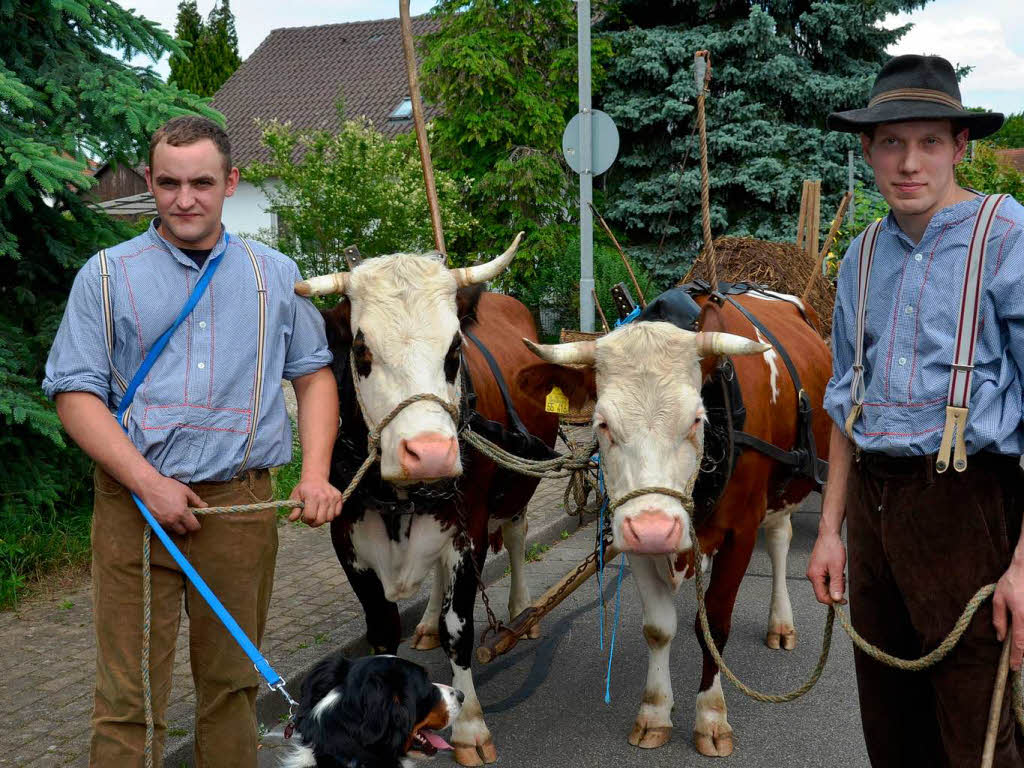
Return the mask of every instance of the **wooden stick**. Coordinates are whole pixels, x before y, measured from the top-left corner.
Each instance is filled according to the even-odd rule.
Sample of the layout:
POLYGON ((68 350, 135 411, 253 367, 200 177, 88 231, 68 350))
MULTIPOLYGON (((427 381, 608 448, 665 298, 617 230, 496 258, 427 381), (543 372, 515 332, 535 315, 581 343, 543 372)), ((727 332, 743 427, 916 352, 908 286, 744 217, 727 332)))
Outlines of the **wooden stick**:
POLYGON ((604 230, 610 238, 618 252, 622 261, 625 266, 636 291, 641 308, 646 308, 647 303, 643 293, 640 288, 630 264, 622 248, 604 219, 591 202, 588 204, 593 214, 596 216, 604 230))
POLYGON ((425 126, 425 122, 419 87, 410 13, 410 0, 399 0, 402 40, 406 63, 410 97, 417 142, 419 148, 428 204, 436 249, 447 259, 433 169, 425 126))
MULTIPOLYGON (((492 636, 489 641, 478 646, 476 653, 477 660, 482 664, 486 664, 511 650, 518 642, 520 636, 563 601, 567 597, 589 579, 597 570, 596 558, 586 566, 583 571, 577 573, 575 568, 550 588, 517 616, 509 622, 507 628, 492 636), (559 595, 558 600, 546 605, 555 595, 559 595)), ((611 562, 620 552, 610 545, 605 548, 604 564, 611 562)))
POLYGON ((804 180, 802 187, 800 210, 798 217, 796 241, 796 247, 804 249, 804 234, 806 223, 806 219, 809 188, 809 180, 804 180))
POLYGON ((820 180, 811 182, 811 192, 808 209, 808 216, 809 222, 806 246, 809 259, 814 259, 818 252, 818 245, 820 233, 820 196, 821 184, 820 180))
POLYGON ((604 313, 599 301, 595 290, 591 287, 592 298, 600 318, 604 332, 609 334, 610 329, 604 313))
POLYGON ((988 725, 985 739, 981 764, 981 768, 992 768, 993 763, 996 738, 1002 710, 1002 705, 1008 676, 1011 641, 1010 627, 1008 626, 996 675, 990 709, 988 725))
POLYGON ((841 201, 831 225, 828 235, 817 259, 816 266, 809 277, 803 293, 800 300, 806 304, 809 294, 814 283, 821 275, 823 262, 832 246, 844 215, 852 199, 852 196, 848 191, 841 201))

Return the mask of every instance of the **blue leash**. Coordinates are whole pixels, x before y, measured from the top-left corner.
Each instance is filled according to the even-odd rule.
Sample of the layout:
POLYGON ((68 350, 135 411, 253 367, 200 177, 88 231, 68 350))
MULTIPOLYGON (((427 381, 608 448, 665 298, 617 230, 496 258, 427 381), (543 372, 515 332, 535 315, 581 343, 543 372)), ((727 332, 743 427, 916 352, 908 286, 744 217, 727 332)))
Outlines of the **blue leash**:
MULTIPOLYGON (((147 523, 189 580, 214 612, 272 690, 279 692, 286 700, 291 708, 297 705, 285 688, 285 680, 278 674, 245 633, 136 494, 132 493, 132 497, 147 523)), ((210 282, 214 273, 224 259, 223 253, 208 262, 206 271, 201 275, 188 299, 173 323, 155 343, 136 372, 120 402, 117 413, 117 420, 127 434, 127 428, 123 422, 123 417, 131 403, 137 389, 142 383, 175 331, 192 311, 210 282)))
MULTIPOLYGON (((601 603, 601 618, 599 630, 599 648, 604 651, 604 624, 605 608, 603 587, 604 547, 603 536, 604 532, 604 514, 608 507, 609 501, 605 493, 603 470, 599 467, 598 482, 599 492, 603 498, 599 513, 598 544, 598 567, 597 571, 598 581, 598 590, 601 603)), ((606 680, 605 703, 610 705, 610 679, 621 604, 621 590, 624 568, 625 554, 620 554, 620 566, 618 571, 615 607, 612 630, 609 648, 606 680)))

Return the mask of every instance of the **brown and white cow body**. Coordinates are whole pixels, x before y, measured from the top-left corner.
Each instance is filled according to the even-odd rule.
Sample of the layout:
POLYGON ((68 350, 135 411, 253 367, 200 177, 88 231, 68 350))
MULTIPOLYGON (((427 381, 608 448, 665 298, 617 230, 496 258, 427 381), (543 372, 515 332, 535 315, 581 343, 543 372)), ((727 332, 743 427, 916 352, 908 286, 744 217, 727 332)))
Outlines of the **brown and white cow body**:
MULTIPOLYGON (((747 414, 744 431, 789 451, 797 434, 796 392, 777 350, 768 347, 752 324, 732 306, 704 303, 699 335, 659 321, 629 324, 594 342, 533 348, 547 362, 523 374, 521 380, 572 391, 588 386, 581 371, 560 364, 585 364, 597 375, 594 420, 609 497, 615 499, 640 488, 665 487, 690 495, 701 461, 705 414, 700 387, 713 370, 719 354, 731 354, 747 414)), ((710 516, 696 531, 681 501, 663 494, 645 494, 625 503, 613 513, 614 546, 627 553, 643 607, 645 637, 649 648, 649 666, 643 702, 628 741, 640 747, 658 747, 671 737, 673 697, 668 660, 677 624, 674 595, 684 578, 692 576, 694 536, 708 560, 695 566, 712 568, 706 601, 713 636, 721 649, 727 641, 737 591, 750 560, 759 527, 764 526, 774 574, 767 643, 773 647, 794 648, 796 638, 785 578, 785 563, 792 532, 789 512, 814 488, 810 480, 792 476, 787 469, 761 453, 746 449, 737 459, 731 478, 710 516)), ((820 404, 832 369, 826 345, 789 301, 746 295, 736 298, 780 340, 796 365, 803 386, 814 406, 813 429, 819 450, 827 446, 828 418, 820 404)), ((704 648, 703 670, 696 701, 695 746, 704 755, 728 755, 734 743, 716 663, 704 648)))
MULTIPOLYGON (((402 634, 396 601, 415 595, 433 571, 432 597, 412 643, 419 648, 443 647, 453 668, 453 685, 467 696, 452 732, 457 760, 467 766, 496 760, 496 750, 484 719, 470 670, 474 642, 473 611, 478 590, 475 566, 482 569, 488 542, 500 527, 513 572, 508 611, 514 617, 531 602, 523 572, 526 525, 525 509, 539 481, 523 477, 510 478, 483 456, 460 448, 457 423, 439 403, 422 400, 404 408, 381 433, 379 466, 370 471, 331 528, 333 545, 365 612, 368 642, 377 653, 395 653, 402 634), (408 493, 456 481, 455 495, 414 503, 396 514, 379 500, 402 501, 408 493)), ((553 446, 558 420, 543 410, 543 401, 524 401, 513 385, 519 370, 537 360, 520 342, 522 336, 537 339, 531 313, 513 298, 480 292, 480 285, 500 272, 511 260, 516 244, 491 264, 450 271, 435 256, 400 254, 368 260, 348 273, 314 278, 296 287, 301 294, 342 293, 345 299, 324 314, 341 407, 341 428, 332 459, 332 482, 343 487, 365 444, 369 425, 380 423, 401 401, 418 394, 432 394, 462 409, 462 363, 476 395, 475 409, 487 419, 509 425, 498 384, 480 352, 461 332, 468 329, 490 349, 510 387, 514 407, 530 432, 553 446)))

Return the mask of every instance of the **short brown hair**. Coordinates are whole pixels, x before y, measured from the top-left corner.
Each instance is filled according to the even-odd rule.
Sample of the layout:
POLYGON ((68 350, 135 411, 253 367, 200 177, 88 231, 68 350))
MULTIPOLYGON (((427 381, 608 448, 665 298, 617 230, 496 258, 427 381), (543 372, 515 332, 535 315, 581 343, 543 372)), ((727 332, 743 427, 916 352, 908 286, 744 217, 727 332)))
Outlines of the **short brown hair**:
POLYGON ((173 118, 167 122, 151 136, 149 154, 149 164, 152 169, 154 149, 163 141, 171 146, 186 146, 208 138, 214 143, 223 158, 226 176, 232 168, 230 142, 227 134, 223 128, 210 119, 195 115, 186 115, 173 118))

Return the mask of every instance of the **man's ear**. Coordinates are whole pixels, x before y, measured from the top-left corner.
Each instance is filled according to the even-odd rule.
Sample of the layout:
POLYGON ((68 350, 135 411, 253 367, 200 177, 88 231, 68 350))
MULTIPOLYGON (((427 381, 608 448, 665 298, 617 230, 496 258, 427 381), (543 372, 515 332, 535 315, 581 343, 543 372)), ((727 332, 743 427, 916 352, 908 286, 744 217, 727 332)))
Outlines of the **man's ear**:
POLYGON ((239 183, 240 175, 239 169, 236 167, 232 167, 228 174, 225 191, 225 196, 228 197, 232 196, 235 192, 239 183))
POLYGON ((954 165, 959 164, 965 155, 968 147, 969 139, 969 130, 966 127, 954 136, 955 155, 954 153, 954 165))
POLYGON ((147 165, 144 171, 144 175, 147 188, 150 194, 153 195, 153 188, 151 168, 147 165))
POLYGON ((859 137, 862 149, 862 153, 865 161, 869 166, 873 168, 871 157, 871 147, 872 139, 867 134, 861 133, 859 137))

